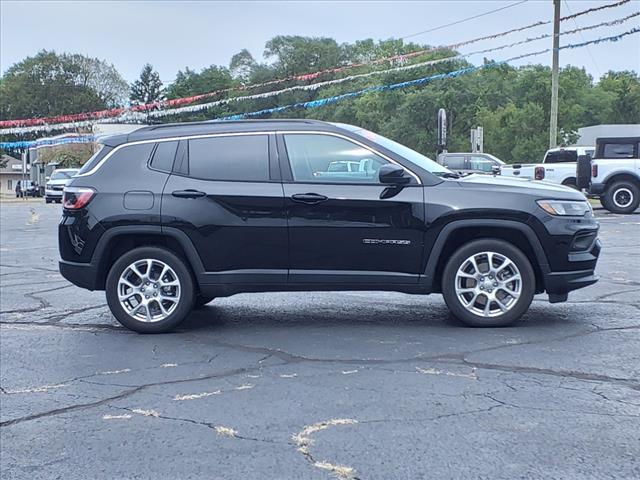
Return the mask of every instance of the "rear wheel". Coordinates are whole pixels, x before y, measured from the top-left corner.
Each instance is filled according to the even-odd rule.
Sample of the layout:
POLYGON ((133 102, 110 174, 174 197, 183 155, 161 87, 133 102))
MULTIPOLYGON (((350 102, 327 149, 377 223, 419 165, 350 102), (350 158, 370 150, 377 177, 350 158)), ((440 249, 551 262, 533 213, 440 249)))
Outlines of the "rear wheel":
POLYGON ((535 275, 529 260, 518 248, 507 242, 495 239, 483 239, 470 242, 460 247, 452 256, 445 268, 442 279, 442 290, 445 301, 454 316, 466 324, 472 326, 495 327, 504 326, 514 323, 524 314, 531 304, 535 291, 535 275))
POLYGON ((184 262, 170 251, 156 247, 139 247, 119 258, 110 270, 106 282, 106 295, 109 306, 116 319, 124 326, 139 333, 161 333, 169 331, 179 324, 190 313, 194 299, 194 288, 191 274, 184 262))
POLYGON ((608 210, 614 213, 623 214, 628 214, 634 212, 640 204, 640 189, 636 183, 628 180, 622 180, 614 183, 608 187, 601 201, 602 205, 608 210))
POLYGON ((567 186, 573 189, 578 190, 579 190, 577 184, 576 179, 574 178, 568 178, 562 182, 562 185, 567 186))

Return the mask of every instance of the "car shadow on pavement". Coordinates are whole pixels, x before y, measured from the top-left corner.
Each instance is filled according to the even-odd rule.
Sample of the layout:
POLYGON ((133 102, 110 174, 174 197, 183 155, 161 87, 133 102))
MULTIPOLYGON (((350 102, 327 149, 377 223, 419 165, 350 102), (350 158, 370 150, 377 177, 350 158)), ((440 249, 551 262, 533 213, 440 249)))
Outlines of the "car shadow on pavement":
MULTIPOLYGON (((390 306, 386 312, 376 308, 345 309, 341 311, 332 311, 331 306, 324 308, 320 304, 317 309, 291 308, 279 309, 270 307, 263 309, 254 306, 250 307, 238 305, 216 305, 215 301, 210 304, 191 313, 176 331, 182 333, 236 329, 241 330, 254 327, 279 329, 284 327, 292 329, 302 329, 324 327, 341 328, 358 326, 371 328, 384 327, 419 328, 427 331, 435 329, 459 329, 472 331, 478 329, 467 326, 453 316, 444 305, 412 305, 408 308, 401 306, 390 306)), ((522 329, 554 327, 560 324, 566 325, 574 323, 564 312, 554 312, 533 304, 522 320, 511 326, 479 329, 502 331, 510 329, 522 329)))

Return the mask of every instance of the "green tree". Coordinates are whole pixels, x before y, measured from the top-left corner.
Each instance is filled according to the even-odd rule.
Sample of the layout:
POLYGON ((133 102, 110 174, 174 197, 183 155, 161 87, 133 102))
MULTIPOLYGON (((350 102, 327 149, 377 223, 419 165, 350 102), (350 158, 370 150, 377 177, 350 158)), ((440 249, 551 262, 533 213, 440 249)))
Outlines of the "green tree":
POLYGON ((608 123, 640 123, 640 78, 637 73, 629 71, 614 72, 610 71, 601 78, 598 84, 598 88, 605 92, 614 95, 613 100, 611 116, 608 123))
POLYGON ((177 98, 202 94, 222 89, 226 89, 233 86, 233 79, 228 69, 212 65, 198 73, 188 68, 184 71, 179 71, 174 82, 166 89, 166 96, 168 99, 177 98))
POLYGON ((244 49, 232 57, 229 66, 230 73, 233 78, 238 80, 242 83, 248 83, 254 73, 259 65, 249 51, 244 49))
POLYGON ((161 100, 162 100, 163 96, 162 82, 157 71, 155 71, 151 65, 147 63, 143 68, 139 78, 131 85, 130 100, 132 104, 146 104, 161 100))
POLYGON ((290 76, 330 68, 341 64, 343 60, 343 51, 334 39, 323 37, 319 38, 313 37, 291 36, 277 36, 266 42, 264 54, 266 58, 274 60, 274 68, 279 76, 290 76))
POLYGON ((53 116, 102 109, 122 105, 127 95, 128 85, 113 66, 101 60, 77 54, 58 54, 53 51, 42 50, 37 54, 11 66, 0 80, 0 119, 8 119, 53 116))

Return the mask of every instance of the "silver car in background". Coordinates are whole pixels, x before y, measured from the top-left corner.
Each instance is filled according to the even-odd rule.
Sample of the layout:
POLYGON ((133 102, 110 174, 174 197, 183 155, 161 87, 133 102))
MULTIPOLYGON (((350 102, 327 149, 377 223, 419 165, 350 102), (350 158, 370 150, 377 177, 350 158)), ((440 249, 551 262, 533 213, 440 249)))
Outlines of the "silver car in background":
POLYGON ((63 194, 64 187, 70 179, 78 173, 79 169, 73 168, 67 169, 57 169, 53 171, 45 186, 45 199, 46 203, 56 202, 61 203, 63 194))

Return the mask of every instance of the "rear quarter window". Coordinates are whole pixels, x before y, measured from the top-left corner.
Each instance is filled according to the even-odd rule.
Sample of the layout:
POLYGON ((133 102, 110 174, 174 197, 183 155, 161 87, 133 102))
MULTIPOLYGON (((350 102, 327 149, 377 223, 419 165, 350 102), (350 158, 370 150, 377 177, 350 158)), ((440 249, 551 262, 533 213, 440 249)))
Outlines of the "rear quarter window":
POLYGON ((78 172, 77 174, 81 175, 86 173, 93 169, 113 148, 102 144, 99 144, 98 150, 88 159, 78 172))
POLYGON ((156 147, 150 164, 152 168, 166 172, 171 172, 173 165, 178 144, 178 141, 171 141, 167 142, 159 142, 156 147))
POLYGON ((620 144, 609 143, 604 145, 603 154, 604 158, 634 158, 634 143, 620 144))

